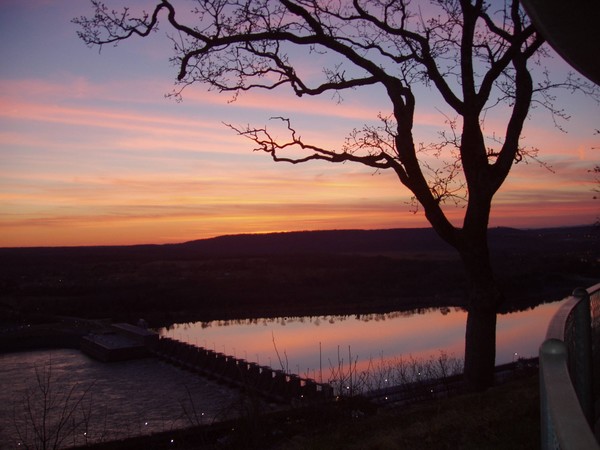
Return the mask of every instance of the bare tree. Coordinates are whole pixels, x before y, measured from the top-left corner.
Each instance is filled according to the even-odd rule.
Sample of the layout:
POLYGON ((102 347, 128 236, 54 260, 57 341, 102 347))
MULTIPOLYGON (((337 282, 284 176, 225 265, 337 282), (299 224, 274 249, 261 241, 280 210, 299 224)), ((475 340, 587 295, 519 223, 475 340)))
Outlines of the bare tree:
POLYGON ((284 141, 266 128, 231 127, 254 142, 257 148, 271 155, 273 161, 297 164, 314 160, 360 163, 378 170, 390 169, 409 190, 436 232, 460 254, 468 282, 465 370, 466 382, 476 390, 492 384, 495 359, 496 311, 504 298, 492 272, 487 235, 492 199, 516 162, 536 155, 521 145, 521 132, 533 103, 548 110, 557 124, 568 116, 554 105, 551 91, 557 87, 583 91, 596 96, 595 88, 572 76, 558 83, 550 79, 549 72, 538 66, 539 78, 534 82, 530 66, 547 56, 543 42, 515 0, 497 3, 480 0, 443 0, 424 2, 405 0, 195 0, 193 12, 179 18, 173 1, 159 0, 151 11, 135 16, 127 9, 115 12, 97 0, 92 0, 95 15, 73 19, 80 27, 79 36, 90 46, 114 44, 134 36, 144 37, 158 29, 159 18, 172 27, 173 63, 177 68, 177 86, 172 95, 178 98, 186 87, 199 82, 236 96, 243 91, 287 87, 300 97, 327 94, 341 97, 345 90, 381 86, 389 106, 388 114, 380 114, 379 124, 353 130, 340 148, 327 148, 303 141, 287 118, 280 118, 290 136, 284 141), (437 143, 417 144, 413 132, 418 85, 436 90, 455 117, 449 117, 437 143), (483 131, 485 117, 493 111, 503 114, 506 122, 500 132, 489 137, 483 131), (306 70, 306 61, 297 57, 302 55, 328 55, 320 78, 306 70), (459 226, 450 222, 446 207, 449 202, 465 202, 463 223, 459 226), (437 164, 428 163, 425 153, 431 152, 440 159, 437 164))
POLYGON ((91 403, 90 390, 93 384, 83 389, 77 384, 67 386, 60 382, 53 374, 51 360, 41 367, 35 366, 35 385, 27 389, 19 406, 14 408, 13 418, 15 429, 19 438, 19 444, 26 448, 45 449, 58 449, 79 441, 82 434, 83 441, 87 442, 91 412, 91 403))

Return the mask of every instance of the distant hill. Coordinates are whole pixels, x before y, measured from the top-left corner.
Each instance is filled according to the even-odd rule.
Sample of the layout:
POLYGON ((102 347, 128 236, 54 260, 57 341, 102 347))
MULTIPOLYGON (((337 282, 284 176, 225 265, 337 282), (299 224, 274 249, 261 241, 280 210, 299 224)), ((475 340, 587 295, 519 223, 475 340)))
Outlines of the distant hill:
POLYGON ((315 231, 223 236, 211 239, 199 240, 180 244, 179 249, 188 252, 216 255, 253 255, 276 254, 339 253, 409 252, 450 251, 450 247, 440 239, 432 229, 422 229, 356 230, 341 230, 315 231))
MULTIPOLYGON (((464 302, 465 275, 456 252, 439 238, 432 229, 392 229, 388 230, 344 230, 234 235, 175 244, 155 245, 0 249, 0 328, 2 321, 48 320, 45 315, 61 315, 92 318, 110 317, 118 321, 134 321, 142 316, 157 326, 186 321, 296 315, 349 314, 445 306, 461 306, 464 302)), ((507 296, 506 310, 514 310, 565 297, 577 286, 591 286, 597 282, 600 264, 599 233, 589 226, 538 230, 496 228, 489 230, 492 261, 497 278, 507 296)))
MULTIPOLYGON (((439 238, 432 228, 365 230, 337 230, 228 235, 176 244, 118 246, 0 248, 0 265, 16 262, 45 262, 57 259, 65 259, 74 261, 131 260, 169 260, 207 258, 307 254, 362 254, 441 253, 454 254, 454 250, 439 238)), ((563 251, 571 246, 597 246, 598 238, 591 242, 588 238, 593 229, 588 226, 579 227, 524 230, 509 228, 494 228, 490 230, 490 246, 494 252, 519 251, 563 251)))

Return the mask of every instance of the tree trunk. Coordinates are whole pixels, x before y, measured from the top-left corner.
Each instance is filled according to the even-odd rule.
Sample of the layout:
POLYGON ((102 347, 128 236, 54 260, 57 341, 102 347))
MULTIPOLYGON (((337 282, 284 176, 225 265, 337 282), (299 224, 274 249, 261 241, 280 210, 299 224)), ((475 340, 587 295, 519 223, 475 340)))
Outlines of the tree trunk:
POLYGON ((496 346, 496 318, 498 308, 503 299, 498 286, 493 276, 487 244, 487 237, 480 239, 475 239, 479 244, 469 246, 468 250, 461 253, 467 276, 468 287, 467 320, 465 338, 465 351, 464 378, 468 388, 473 391, 482 391, 493 385, 495 364, 496 346))
POLYGON ((464 379, 468 389, 472 391, 482 391, 493 385, 494 378, 496 340, 496 308, 482 307, 469 307, 468 311, 466 328, 465 343, 464 379))

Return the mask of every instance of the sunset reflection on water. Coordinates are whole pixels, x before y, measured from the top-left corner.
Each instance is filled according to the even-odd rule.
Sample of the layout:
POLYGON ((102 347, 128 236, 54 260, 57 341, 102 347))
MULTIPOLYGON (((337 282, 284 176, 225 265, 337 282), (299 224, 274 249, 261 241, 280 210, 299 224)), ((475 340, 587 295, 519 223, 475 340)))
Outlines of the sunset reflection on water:
MULTIPOLYGON (((350 360, 356 363, 359 370, 366 368, 370 361, 392 360, 402 358, 428 359, 437 357, 441 351, 452 357, 459 358, 463 357, 466 312, 457 308, 437 308, 417 311, 343 316, 287 317, 189 323, 175 325, 169 329, 160 329, 161 336, 166 336, 275 368, 316 378, 342 362, 347 365, 350 360)), ((539 346, 544 338, 549 321, 562 302, 556 302, 541 305, 533 309, 498 316, 496 364, 502 364, 521 357, 525 358, 537 356, 539 346)))

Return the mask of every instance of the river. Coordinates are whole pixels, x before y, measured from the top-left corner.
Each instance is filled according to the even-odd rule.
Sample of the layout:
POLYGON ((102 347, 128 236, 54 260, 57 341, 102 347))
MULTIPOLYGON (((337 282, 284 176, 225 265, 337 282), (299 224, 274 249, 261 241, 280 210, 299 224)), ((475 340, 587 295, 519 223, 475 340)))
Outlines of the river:
MULTIPOLYGON (((33 425, 37 422, 27 414, 39 407, 34 403, 43 400, 44 380, 50 380, 50 397, 58 404, 58 411, 72 411, 71 423, 78 422, 72 430, 63 431, 65 440, 62 447, 116 439, 185 427, 193 424, 208 423, 236 415, 240 410, 242 399, 237 391, 152 358, 107 364, 93 360, 75 350, 54 350, 0 354, 0 415, 0 448, 12 448, 35 441, 33 425)), ((340 367, 353 367, 356 373, 382 367, 390 361, 394 364, 424 360, 439 360, 442 355, 452 361, 460 361, 463 355, 466 313, 459 309, 442 308, 417 311, 345 316, 293 317, 188 323, 158 330, 160 334, 300 375, 327 382, 339 375, 340 367)), ((562 302, 554 302, 521 312, 499 315, 497 330, 497 364, 536 356, 550 319, 562 302)))
MULTIPOLYGON (((462 359, 464 352, 464 339, 466 319, 466 312, 459 308, 432 308, 416 311, 344 316, 292 317, 203 322, 180 324, 159 330, 162 335, 255 362, 319 380, 327 381, 328 374, 342 362, 352 361, 360 371, 375 361, 406 359, 436 359, 442 353, 457 359, 462 359)), ((524 311, 499 315, 497 326, 497 347, 496 364, 508 363, 520 358, 536 357, 550 319, 562 302, 552 302, 524 311)))

